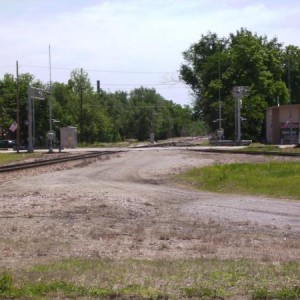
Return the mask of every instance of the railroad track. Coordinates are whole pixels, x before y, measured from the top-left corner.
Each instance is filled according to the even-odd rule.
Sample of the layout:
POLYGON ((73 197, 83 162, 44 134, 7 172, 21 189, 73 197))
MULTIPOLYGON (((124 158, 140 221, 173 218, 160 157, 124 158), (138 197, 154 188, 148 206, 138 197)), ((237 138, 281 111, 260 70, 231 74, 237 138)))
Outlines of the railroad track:
POLYGON ((300 153, 293 152, 289 152, 269 151, 260 151, 254 152, 256 151, 251 151, 235 149, 198 149, 194 149, 190 148, 189 151, 202 152, 215 153, 234 154, 238 154, 257 155, 261 155, 280 156, 285 156, 296 157, 300 157, 300 153))
MULTIPOLYGON (((40 167, 44 166, 57 164, 70 161, 82 160, 91 158, 95 158, 100 156, 124 152, 124 150, 113 150, 109 151, 95 151, 83 154, 69 156, 42 160, 37 160, 32 162, 28 162, 12 164, 3 166, 0 166, 0 173, 18 171, 27 169, 40 167)), ((189 151, 215 153, 237 154, 258 155, 262 155, 285 156, 289 156, 300 157, 300 153, 278 152, 264 152, 266 151, 259 152, 245 151, 226 149, 194 149, 190 148, 189 151)))
POLYGON ((40 160, 29 162, 19 163, 2 166, 0 166, 0 173, 18 171, 27 169, 34 168, 61 163, 66 162, 78 160, 82 160, 91 158, 95 158, 101 156, 123 152, 125 151, 118 150, 116 151, 98 151, 82 154, 70 156, 40 160))

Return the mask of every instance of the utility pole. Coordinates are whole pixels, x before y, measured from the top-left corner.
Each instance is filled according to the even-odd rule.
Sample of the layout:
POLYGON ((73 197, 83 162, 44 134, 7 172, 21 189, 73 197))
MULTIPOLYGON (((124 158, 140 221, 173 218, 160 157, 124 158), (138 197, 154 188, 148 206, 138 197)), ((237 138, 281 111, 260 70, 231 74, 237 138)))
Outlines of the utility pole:
POLYGON ((251 89, 247 86, 235 86, 233 89, 233 95, 234 95, 236 99, 235 103, 235 107, 236 113, 235 111, 236 117, 236 129, 237 135, 236 139, 238 144, 241 144, 241 123, 242 119, 241 115, 242 101, 243 97, 248 95, 249 93, 249 89, 251 89))
POLYGON ((218 57, 218 118, 212 122, 218 122, 218 128, 217 130, 218 140, 222 140, 224 137, 224 131, 222 128, 222 112, 221 93, 221 72, 220 51, 220 45, 218 45, 218 53, 217 51, 218 57))
POLYGON ((47 136, 49 144, 49 153, 52 153, 53 151, 53 136, 54 134, 52 130, 52 105, 51 101, 52 83, 51 65, 51 49, 49 44, 49 80, 50 78, 49 87, 49 99, 48 97, 49 105, 49 131, 47 136))
POLYGON ((82 144, 83 140, 83 81, 82 83, 83 77, 83 71, 81 67, 80 71, 81 75, 80 82, 80 141, 82 144))
MULTIPOLYGON (((221 108, 222 110, 221 105, 221 80, 220 63, 220 56, 219 54, 218 65, 218 76, 219 86, 218 95, 219 111, 219 129, 221 132, 222 126, 222 119, 221 117, 222 115, 221 108)), ((220 52, 219 53, 220 55, 220 52)))
POLYGON ((31 91, 31 87, 29 84, 28 88, 27 93, 28 91, 28 145, 27 150, 30 154, 31 153, 34 151, 33 148, 33 143, 32 138, 33 134, 32 129, 32 98, 31 91))
POLYGON ((288 88, 289 104, 289 118, 290 140, 290 144, 292 144, 293 137, 292 126, 292 120, 291 103, 291 86, 290 69, 290 53, 288 50, 288 88))
POLYGON ((20 104, 19 87, 19 74, 18 61, 16 61, 16 113, 17 131, 17 153, 19 153, 20 145, 20 104))

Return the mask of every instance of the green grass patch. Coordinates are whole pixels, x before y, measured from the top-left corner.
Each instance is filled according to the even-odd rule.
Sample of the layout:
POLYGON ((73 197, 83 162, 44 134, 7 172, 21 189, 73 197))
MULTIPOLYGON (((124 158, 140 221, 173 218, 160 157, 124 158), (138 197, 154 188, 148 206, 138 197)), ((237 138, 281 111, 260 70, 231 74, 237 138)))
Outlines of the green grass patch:
POLYGON ((8 163, 19 162, 27 159, 34 158, 38 158, 45 154, 39 152, 31 153, 24 152, 16 153, 18 152, 11 153, 11 152, 9 153, 0 153, 0 165, 6 164, 8 163))
POLYGON ((281 147, 277 145, 269 145, 257 143, 253 143, 248 146, 240 149, 237 151, 241 152, 245 151, 246 152, 271 152, 292 153, 299 153, 300 155, 300 147, 298 146, 285 147, 281 147))
POLYGON ((300 286, 294 286, 292 287, 284 287, 280 289, 274 290, 270 290, 267 288, 263 288, 255 289, 252 294, 252 299, 255 300, 259 300, 286 299, 294 300, 296 299, 300 299, 300 286))
POLYGON ((247 194, 258 195, 264 195, 274 197, 285 197, 300 200, 300 163, 292 162, 270 162, 261 164, 246 163, 224 164, 192 169, 185 173, 177 176, 177 178, 189 183, 198 188, 209 191, 227 193, 247 194))
POLYGON ((228 260, 206 259, 172 260, 123 260, 119 261, 107 260, 94 260, 71 259, 46 265, 38 265, 13 273, 0 273, 0 299, 51 299, 56 298, 61 299, 65 298, 112 299, 223 299, 240 296, 255 299, 296 299, 300 298, 299 277, 300 262, 295 262, 275 265, 271 262, 260 263, 252 260, 228 260))

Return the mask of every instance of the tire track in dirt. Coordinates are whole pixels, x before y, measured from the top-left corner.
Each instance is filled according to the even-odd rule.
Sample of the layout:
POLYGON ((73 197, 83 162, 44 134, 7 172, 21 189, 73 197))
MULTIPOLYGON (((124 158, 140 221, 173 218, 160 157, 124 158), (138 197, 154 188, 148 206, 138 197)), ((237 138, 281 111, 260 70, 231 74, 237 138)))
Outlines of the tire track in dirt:
POLYGON ((32 263, 75 256, 85 257, 134 258, 186 258, 207 257, 230 258, 248 258, 260 260, 287 261, 300 259, 299 219, 300 215, 299 202, 289 200, 235 195, 218 194, 192 190, 188 188, 180 187, 169 176, 178 173, 192 167, 220 163, 269 160, 271 158, 243 155, 232 155, 190 152, 180 149, 152 149, 140 151, 129 151, 71 169, 44 171, 0 183, 2 193, 0 197, 0 225, 2 229, 0 237, 0 265, 20 266, 21 264, 32 263))

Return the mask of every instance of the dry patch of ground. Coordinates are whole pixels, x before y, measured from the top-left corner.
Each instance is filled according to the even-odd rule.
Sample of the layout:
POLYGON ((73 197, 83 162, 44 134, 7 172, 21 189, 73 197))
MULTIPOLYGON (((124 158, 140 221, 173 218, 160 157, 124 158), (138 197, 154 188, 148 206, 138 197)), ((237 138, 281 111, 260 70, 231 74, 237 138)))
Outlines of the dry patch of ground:
POLYGON ((264 261, 282 262, 300 260, 300 203, 290 200, 199 192, 178 185, 170 179, 170 175, 181 172, 191 167, 219 163, 250 161, 257 162, 273 159, 261 156, 235 155, 190 152, 183 149, 145 149, 133 150, 80 164, 72 162, 59 167, 55 166, 26 171, 18 176, 1 175, 0 216, 0 267, 16 269, 27 265, 72 257, 121 259, 126 258, 198 258, 202 257, 233 258, 248 258, 264 261))

